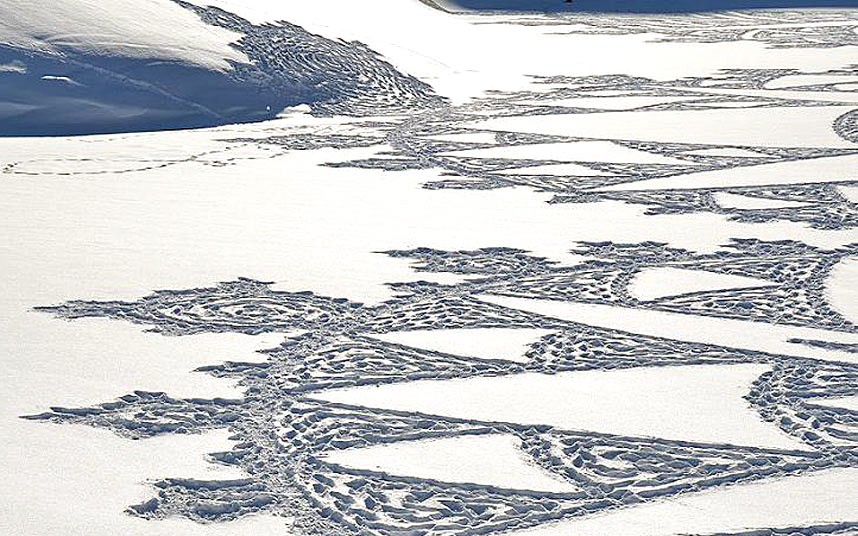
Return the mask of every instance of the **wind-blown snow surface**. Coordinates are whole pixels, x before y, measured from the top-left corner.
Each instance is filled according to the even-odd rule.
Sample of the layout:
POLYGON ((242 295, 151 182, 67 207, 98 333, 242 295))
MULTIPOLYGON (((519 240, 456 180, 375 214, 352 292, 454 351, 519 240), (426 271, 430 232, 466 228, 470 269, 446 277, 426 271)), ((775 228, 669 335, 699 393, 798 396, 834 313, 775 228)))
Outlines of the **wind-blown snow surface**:
POLYGON ((99 54, 167 61, 183 61, 200 67, 224 70, 232 68, 229 61, 247 62, 248 58, 230 46, 240 38, 240 34, 206 24, 191 12, 168 0, 116 0, 108 3, 76 0, 60 0, 36 3, 23 0, 4 0, 0 5, 0 41, 9 46, 32 49, 44 52, 60 53, 65 48, 99 54))
POLYGON ((416 1, 319 2, 124 0, 120 3, 61 2, 31 6, 0 0, 0 130, 6 134, 119 131, 218 125, 207 129, 85 136, 0 138, 0 366, 0 535, 376 535, 430 534, 851 535, 858 531, 854 490, 858 487, 858 330, 855 319, 858 125, 858 19, 854 10, 762 11, 689 15, 453 15, 416 1))

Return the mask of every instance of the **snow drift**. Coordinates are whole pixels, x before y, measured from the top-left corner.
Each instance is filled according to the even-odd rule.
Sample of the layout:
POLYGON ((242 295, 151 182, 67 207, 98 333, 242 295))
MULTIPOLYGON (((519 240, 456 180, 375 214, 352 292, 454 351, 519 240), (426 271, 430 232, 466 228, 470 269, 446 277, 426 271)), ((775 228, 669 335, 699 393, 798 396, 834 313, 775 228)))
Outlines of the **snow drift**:
POLYGON ((122 9, 110 9, 81 0, 67 0, 32 9, 16 0, 0 1, 0 119, 0 135, 65 135, 188 128, 271 119, 286 107, 308 103, 317 114, 389 113, 418 103, 430 105, 440 101, 429 85, 400 72, 362 43, 326 39, 285 21, 257 25, 221 9, 165 0, 123 1, 122 9))

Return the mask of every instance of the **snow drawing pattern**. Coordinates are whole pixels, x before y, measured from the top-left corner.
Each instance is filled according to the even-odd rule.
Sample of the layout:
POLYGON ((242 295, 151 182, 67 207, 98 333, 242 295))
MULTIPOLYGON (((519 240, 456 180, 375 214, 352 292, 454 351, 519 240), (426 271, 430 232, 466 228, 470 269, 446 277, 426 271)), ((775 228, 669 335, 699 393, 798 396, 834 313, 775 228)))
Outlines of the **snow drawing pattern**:
POLYGON ((637 14, 633 16, 603 13, 596 17, 589 14, 562 13, 524 16, 503 22, 507 24, 557 26, 557 33, 588 33, 614 35, 619 34, 652 33, 660 34, 660 40, 678 42, 713 43, 736 41, 759 41, 775 47, 794 48, 832 48, 856 43, 858 26, 851 11, 832 9, 815 11, 801 10, 751 10, 739 12, 690 13, 673 15, 661 14, 637 14), (576 25, 575 30, 565 31, 564 26, 576 25))
MULTIPOLYGON (((795 74, 789 70, 738 70, 725 72, 719 79, 684 79, 666 83, 625 76, 570 77, 558 76, 538 80, 550 88, 542 91, 502 94, 460 107, 439 109, 410 118, 387 135, 386 141, 394 150, 377 158, 331 164, 339 167, 350 166, 391 170, 442 168, 455 177, 426 185, 430 188, 484 189, 521 185, 556 194, 552 203, 568 203, 616 200, 648 206, 650 214, 681 214, 699 212, 726 214, 737 221, 762 222, 780 219, 807 223, 822 230, 855 227, 858 222, 858 207, 837 186, 855 187, 858 181, 845 179, 827 183, 674 189, 636 189, 634 183, 650 179, 678 178, 698 173, 858 154, 858 148, 744 146, 593 138, 474 129, 474 122, 495 118, 597 114, 611 111, 598 105, 601 98, 608 107, 614 98, 643 97, 657 101, 628 109, 637 113, 672 111, 692 112, 730 108, 778 110, 795 107, 828 107, 833 103, 826 96, 844 99, 843 103, 856 103, 854 94, 845 94, 837 90, 837 82, 793 89, 786 98, 783 92, 764 89, 765 83, 795 74), (546 160, 455 156, 455 152, 508 147, 535 147, 543 144, 580 143, 605 142, 615 146, 671 159, 673 163, 635 162, 606 162, 582 160, 546 160), (790 206, 747 209, 718 205, 717 194, 733 194, 755 199, 792 202, 790 206), (438 141, 431 137, 478 133, 495 136, 495 142, 481 143, 438 141), (576 174, 556 175, 543 166, 573 164, 581 168, 576 174), (587 98, 587 108, 554 104, 587 98), (617 186, 629 183, 628 190, 615 190, 617 186), (611 97, 590 97, 603 92, 611 97), (670 102, 657 103, 660 97, 670 102)), ((839 117, 832 127, 844 140, 855 141, 858 112, 852 110, 839 117)), ((269 141, 295 149, 300 142, 283 138, 269 141)), ((350 145, 344 140, 332 140, 330 146, 357 146, 361 139, 350 145)), ((841 73, 826 73, 845 77, 858 76, 858 70, 841 73)))
MULTIPOLYGON (((233 450, 211 454, 211 462, 239 467, 249 476, 238 480, 210 481, 173 477, 154 481, 154 497, 127 510, 143 519, 179 515, 201 522, 225 521, 262 511, 295 518, 295 528, 307 535, 457 535, 498 533, 713 488, 837 467, 858 467, 858 411, 825 404, 826 400, 858 395, 858 365, 656 337, 560 319, 492 303, 492 296, 583 303, 855 334, 858 327, 831 306, 824 287, 834 267, 858 254, 858 244, 828 250, 795 241, 770 242, 736 237, 719 252, 702 254, 654 242, 569 244, 585 261, 566 267, 523 250, 495 247, 458 251, 421 248, 382 253, 411 260, 416 271, 468 276, 455 285, 419 281, 391 284, 398 296, 378 305, 364 305, 343 298, 275 290, 267 283, 244 278, 207 288, 158 291, 136 301, 78 301, 37 308, 66 319, 104 317, 137 323, 158 334, 301 332, 268 351, 262 363, 229 362, 200 369, 219 377, 237 379, 246 392, 242 399, 173 398, 164 393, 138 391, 90 408, 56 408, 28 419, 99 426, 131 439, 227 428, 237 442, 233 450), (517 374, 761 363, 769 369, 755 380, 744 398, 760 417, 802 447, 790 450, 638 437, 375 408, 325 401, 322 394, 332 389, 401 384, 422 380, 507 377, 517 374), (521 455, 575 491, 548 492, 446 482, 346 467, 325 459, 331 452, 417 440, 494 435, 515 436, 521 455), (547 333, 531 343, 522 362, 457 355, 379 340, 378 335, 394 332, 483 328, 539 328, 547 333), (687 270, 760 280, 755 286, 695 291, 643 299, 630 290, 636 276, 651 269, 687 270)), ((552 203, 622 202, 647 206, 650 214, 718 213, 743 222, 792 221, 825 231, 858 227, 858 204, 843 189, 858 186, 856 178, 778 185, 638 189, 638 182, 782 163, 844 158, 858 154, 853 147, 733 145, 551 135, 479 127, 479 121, 608 113, 593 93, 653 101, 624 111, 643 115, 661 112, 704 113, 726 109, 829 109, 857 104, 838 82, 770 89, 769 83, 798 73, 787 70, 732 70, 716 78, 659 81, 622 75, 541 78, 546 90, 494 94, 465 105, 451 105, 383 62, 364 74, 362 58, 375 56, 363 44, 322 42, 290 24, 258 28, 225 12, 188 6, 210 23, 244 32, 243 51, 258 51, 257 60, 280 58, 292 35, 312 49, 324 45, 335 61, 306 77, 342 71, 343 81, 363 73, 367 82, 313 106, 314 113, 368 116, 383 111, 405 115, 404 119, 366 123, 366 131, 285 135, 229 141, 292 150, 389 144, 390 150, 371 159, 327 163, 331 167, 409 170, 441 167, 449 177, 426 188, 490 189, 521 185, 553 194, 552 203), (643 162, 457 156, 460 151, 522 148, 555 143, 600 143, 638 153, 643 162), (790 201, 786 207, 736 208, 718 202, 722 193, 760 201, 790 201), (581 173, 564 175, 527 170, 562 164, 578 165, 581 173), (446 135, 490 134, 488 142, 441 141, 446 135), (588 98, 586 107, 561 103, 588 98)), ((745 26, 761 25, 760 31, 724 32, 740 15, 729 14, 692 17, 587 18, 588 32, 639 32, 656 26, 669 40, 708 42, 737 39, 759 39, 776 46, 827 47, 855 41, 854 21, 847 24, 839 13, 762 12, 740 19, 745 26)), ((858 519, 848 522, 798 527, 775 527, 736 535, 858 535, 858 519)), ((842 141, 857 142, 858 110, 841 113, 831 127, 842 141)), ((806 349, 857 352, 856 345, 796 336, 790 341, 806 349)), ((522 18, 515 23, 569 26, 581 22, 576 15, 522 18)), ((848 78, 858 76, 857 69, 817 74, 848 78)), ((281 68, 256 66, 249 77, 281 68)))
POLYGON ((128 320, 165 335, 222 332, 256 333, 299 329, 308 331, 269 351, 266 363, 229 363, 203 369, 221 377, 238 378, 248 394, 241 400, 172 399, 163 393, 138 392, 90 409, 59 408, 31 418, 91 424, 133 438, 228 427, 240 442, 233 451, 211 455, 215 462, 238 465, 253 477, 224 483, 171 478, 156 483, 157 497, 129 509, 135 516, 160 517, 177 514, 200 520, 230 519, 263 509, 283 513, 301 511, 298 522, 307 533, 470 534, 528 526, 681 493, 775 476, 858 464, 855 452, 858 412, 817 404, 822 399, 858 395, 858 366, 655 338, 564 321, 489 304, 479 298, 488 294, 593 302, 855 332, 855 326, 828 308, 819 286, 831 266, 857 250, 821 251, 794 243, 737 242, 732 253, 696 255, 655 244, 584 244, 578 251, 597 260, 566 269, 521 251, 495 248, 453 252, 423 249, 387 253, 417 260, 417 270, 466 274, 479 278, 455 286, 420 282, 396 285, 403 296, 373 307, 313 294, 273 291, 262 281, 238 280, 210 288, 158 292, 136 302, 76 302, 41 309, 69 318, 100 316, 128 320), (327 389, 423 380, 642 367, 765 362, 773 369, 759 377, 746 398, 762 417, 807 445, 810 450, 790 451, 656 440, 561 430, 555 428, 465 420, 320 402, 313 396, 327 389), (513 491, 474 485, 459 486, 347 468, 326 462, 319 456, 335 450, 422 439, 500 433, 516 435, 533 462, 579 487, 581 492, 558 494, 513 491), (462 357, 379 341, 369 335, 395 331, 493 327, 546 329, 551 332, 530 346, 525 363, 462 357), (645 267, 678 267, 767 279, 771 287, 693 293, 640 303, 627 295, 630 276, 645 267))

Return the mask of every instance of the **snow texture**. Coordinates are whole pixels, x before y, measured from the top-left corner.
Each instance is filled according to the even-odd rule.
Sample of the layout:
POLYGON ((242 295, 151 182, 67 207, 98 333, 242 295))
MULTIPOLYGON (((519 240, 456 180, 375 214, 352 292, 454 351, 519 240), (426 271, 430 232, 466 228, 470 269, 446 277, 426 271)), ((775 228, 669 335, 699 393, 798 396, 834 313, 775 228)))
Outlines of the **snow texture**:
MULTIPOLYGON (((131 0, 28 3, 0 0, 0 267, 6 292, 0 301, 2 490, 0 534, 263 534, 382 536, 520 534, 813 536, 858 534, 855 497, 858 465, 858 281, 858 114, 855 10, 813 9, 590 15, 590 0, 559 2, 551 13, 520 13, 521 2, 462 0, 477 12, 455 15, 456 5, 425 0, 275 2, 131 0)), ((597 6, 621 12, 630 4, 618 1, 597 6)), ((657 12, 666 8, 657 2, 634 4, 657 12)))

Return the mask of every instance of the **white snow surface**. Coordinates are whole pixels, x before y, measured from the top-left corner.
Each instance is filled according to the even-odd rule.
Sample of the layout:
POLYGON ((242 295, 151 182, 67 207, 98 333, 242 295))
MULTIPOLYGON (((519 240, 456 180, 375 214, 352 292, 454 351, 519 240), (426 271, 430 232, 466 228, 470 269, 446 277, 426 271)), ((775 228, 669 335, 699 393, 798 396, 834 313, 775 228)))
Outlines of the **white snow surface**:
POLYGON ((552 100, 523 100, 518 103, 527 104, 537 106, 554 106, 608 110, 626 110, 668 103, 690 101, 695 100, 695 97, 677 96, 673 97, 669 96, 614 96, 594 96, 592 97, 580 97, 552 100))
POLYGON ((848 200, 854 203, 858 203, 858 186, 839 186, 838 189, 841 195, 845 197, 848 200))
POLYGON ((600 171, 591 169, 579 164, 569 163, 563 164, 552 164, 533 166, 512 168, 499 171, 500 174, 529 175, 544 175, 567 176, 606 176, 611 174, 600 171))
POLYGON ((525 352, 531 344, 551 331, 542 329, 483 328, 468 329, 418 330, 414 331, 392 332, 370 335, 374 338, 381 340, 450 354, 475 357, 483 359, 498 359, 519 362, 527 362, 525 352))
POLYGON ((449 156, 486 158, 532 159, 549 159, 575 161, 586 161, 616 163, 628 162, 633 163, 675 164, 680 162, 674 159, 628 148, 606 141, 582 141, 578 142, 543 144, 525 144, 512 147, 497 147, 474 149, 443 153, 449 156))
POLYGON ((858 257, 853 256, 841 260, 832 270, 826 283, 826 290, 827 298, 832 307, 852 323, 858 323, 858 257))
POLYGON ((205 24, 195 14, 168 0, 59 0, 41 1, 19 0, 0 0, 0 43, 47 52, 58 52, 60 47, 109 56, 180 61, 211 69, 226 70, 231 68, 229 61, 248 62, 247 58, 229 45, 241 36, 230 31, 205 24))
POLYGON ((552 493, 573 493, 580 490, 577 486, 543 470, 527 459, 520 449, 521 439, 509 434, 484 434, 443 438, 435 440, 407 441, 369 447, 335 451, 321 456, 328 462, 353 468, 448 482, 479 484, 508 489, 542 491, 552 493))
POLYGON ((722 207, 746 210, 756 210, 778 208, 794 208, 807 206, 807 203, 785 200, 758 198, 736 194, 732 194, 724 192, 719 192, 713 195, 716 202, 722 207))
POLYGON ((736 148, 713 148, 711 149, 699 149, 685 152, 685 154, 691 155, 708 156, 721 156, 737 158, 758 158, 764 156, 763 154, 746 149, 736 148))
POLYGON ((704 271, 670 267, 645 268, 635 275, 628 288, 629 295, 644 301, 689 293, 714 290, 731 289, 772 285, 772 282, 759 279, 704 271))
MULTIPOLYGON (((2 486, 5 533, 52 536, 61 524, 63 534, 103 536, 118 534, 175 534, 178 526, 186 534, 280 534, 284 521, 263 516, 232 524, 201 526, 179 520, 145 523, 122 514, 125 507, 150 496, 140 482, 163 475, 194 476, 194 471, 164 468, 142 454, 147 441, 120 448, 124 441, 98 431, 20 421, 19 416, 44 411, 47 405, 82 406, 102 402, 135 389, 161 390, 181 396, 237 396, 232 383, 188 371, 224 359, 259 359, 253 351, 274 346, 278 340, 238 336, 232 349, 226 335, 165 338, 143 333, 140 327, 101 320, 63 322, 30 311, 30 307, 78 299, 136 299, 155 289, 193 289, 242 276, 275 281, 278 287, 376 303, 392 295, 385 282, 414 280, 409 263, 372 252, 420 246, 457 250, 494 246, 519 247, 569 264, 577 260, 566 252, 574 240, 630 242, 656 240, 695 251, 713 252, 735 235, 773 240, 797 237, 811 244, 834 248, 855 240, 853 232, 815 230, 789 221, 762 225, 735 222, 714 214, 646 216, 643 208, 618 202, 572 205, 546 205, 549 196, 521 188, 487 191, 424 191, 422 183, 439 176, 434 170, 390 174, 364 170, 337 171, 319 163, 371 156, 384 148, 292 152, 284 154, 215 140, 279 134, 303 126, 320 132, 349 128, 348 121, 310 118, 299 114, 268 123, 193 131, 68 138, 1 139, 3 162, 16 164, 0 184, 1 267, 7 290, 0 302, 0 356, 6 376, 0 395, 3 474, 17 475, 2 486), (62 484, 52 468, 61 467, 62 484), (93 478, 109 472, 115 479, 93 478), (329 214, 349 215, 348 222, 329 214)), ((857 343, 858 336, 711 318, 565 303, 578 321, 646 333, 808 357, 856 362, 856 355, 787 343, 789 336, 857 343)), ((186 445, 151 455, 180 460, 192 451, 186 445)), ((203 452, 218 450, 203 437, 188 437, 203 452)), ((764 425, 763 442, 783 440, 764 425)))
POLYGON ((858 411, 858 395, 854 396, 824 399, 810 399, 808 402, 812 404, 827 406, 844 409, 852 411, 858 411))

